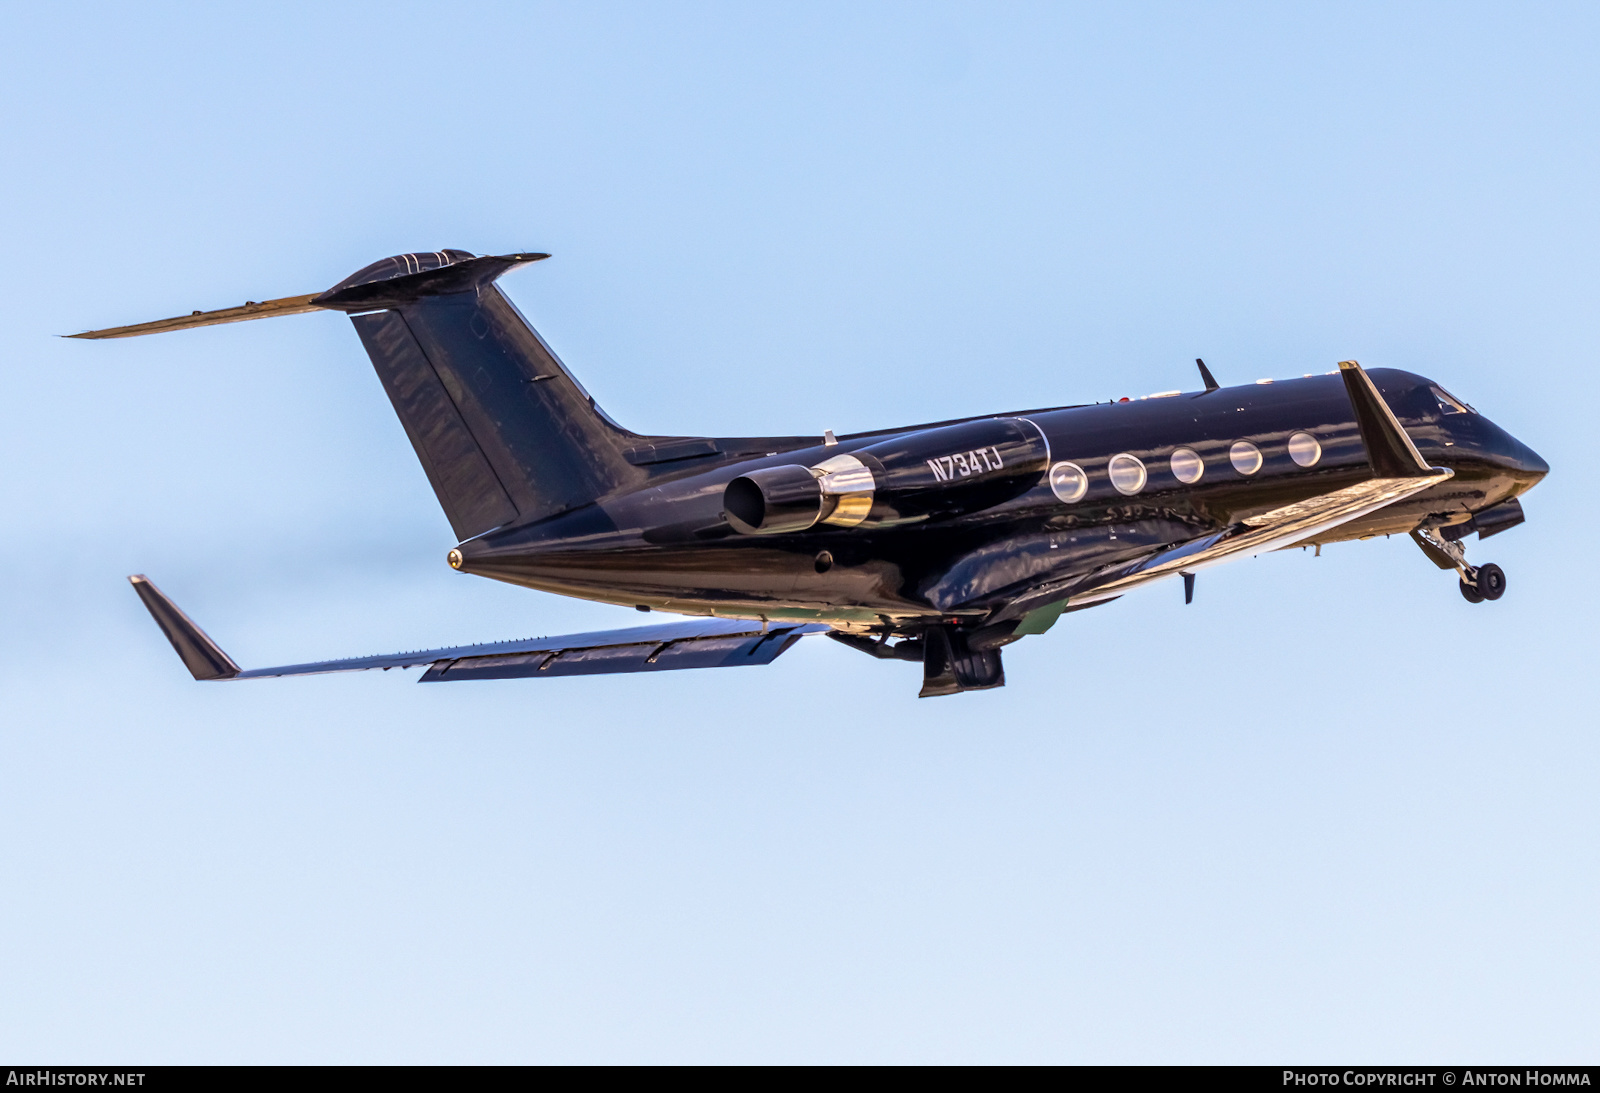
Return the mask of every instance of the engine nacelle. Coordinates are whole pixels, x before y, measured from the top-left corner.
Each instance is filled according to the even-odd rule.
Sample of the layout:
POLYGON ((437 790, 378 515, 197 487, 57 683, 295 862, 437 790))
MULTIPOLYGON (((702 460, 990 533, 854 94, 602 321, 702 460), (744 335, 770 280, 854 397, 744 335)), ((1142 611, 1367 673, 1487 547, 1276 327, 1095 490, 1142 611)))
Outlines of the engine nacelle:
POLYGON ((731 480, 724 492, 724 510, 731 526, 744 534, 783 534, 807 530, 820 524, 836 527, 877 527, 968 514, 1008 501, 1034 486, 1050 464, 1049 445, 1040 428, 1027 419, 1003 418, 966 423, 902 435, 807 466, 793 464, 758 470, 731 480))

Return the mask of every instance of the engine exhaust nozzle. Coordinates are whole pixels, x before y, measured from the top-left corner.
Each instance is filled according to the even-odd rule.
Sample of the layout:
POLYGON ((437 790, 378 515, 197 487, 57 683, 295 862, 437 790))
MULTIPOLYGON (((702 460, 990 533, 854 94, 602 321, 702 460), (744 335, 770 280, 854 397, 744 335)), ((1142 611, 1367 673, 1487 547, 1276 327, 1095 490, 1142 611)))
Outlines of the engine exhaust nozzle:
POLYGON ((732 480, 724 490, 724 509, 729 523, 742 534, 779 534, 803 531, 813 527, 822 516, 823 492, 817 478, 809 468, 795 464, 757 470, 732 480))

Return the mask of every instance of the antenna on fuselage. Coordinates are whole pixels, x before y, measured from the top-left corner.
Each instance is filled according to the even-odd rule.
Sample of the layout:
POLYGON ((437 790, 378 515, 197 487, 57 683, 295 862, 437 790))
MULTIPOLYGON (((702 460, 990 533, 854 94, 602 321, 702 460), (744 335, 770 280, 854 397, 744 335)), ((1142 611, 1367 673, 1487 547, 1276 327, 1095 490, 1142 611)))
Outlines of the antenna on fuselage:
POLYGON ((1195 362, 1198 368, 1205 387, 1206 393, 1220 389, 1220 386, 1202 359, 1196 357, 1195 362))

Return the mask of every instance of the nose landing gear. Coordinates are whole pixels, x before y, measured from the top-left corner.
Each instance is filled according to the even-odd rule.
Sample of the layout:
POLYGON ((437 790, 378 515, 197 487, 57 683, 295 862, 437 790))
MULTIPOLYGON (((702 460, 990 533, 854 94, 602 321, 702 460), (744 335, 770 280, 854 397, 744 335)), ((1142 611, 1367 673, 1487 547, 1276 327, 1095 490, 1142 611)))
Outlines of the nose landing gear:
POLYGON ((1412 532, 1411 536, 1423 551, 1439 568, 1456 570, 1460 575, 1460 593, 1470 603, 1498 600, 1506 591, 1507 581, 1504 571, 1497 564, 1487 563, 1474 567, 1466 562, 1464 545, 1458 540, 1444 539, 1435 529, 1423 528, 1412 532))
POLYGON ((1466 571, 1461 578, 1460 587, 1463 597, 1473 603, 1497 600, 1504 594, 1506 587, 1506 578, 1503 570, 1493 562, 1476 567, 1466 567, 1466 571))

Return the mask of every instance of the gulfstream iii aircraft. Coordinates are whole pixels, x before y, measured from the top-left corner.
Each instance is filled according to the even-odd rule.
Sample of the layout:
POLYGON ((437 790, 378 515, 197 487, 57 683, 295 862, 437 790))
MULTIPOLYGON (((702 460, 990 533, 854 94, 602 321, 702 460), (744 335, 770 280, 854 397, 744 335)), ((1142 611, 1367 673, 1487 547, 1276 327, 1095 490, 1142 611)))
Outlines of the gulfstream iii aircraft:
POLYGON ((129 580, 196 680, 227 680, 399 667, 426 667, 421 682, 594 674, 767 664, 805 635, 820 633, 876 658, 922 662, 922 697, 1003 686, 1002 646, 1048 630, 1066 613, 1102 604, 1147 583, 1181 575, 1189 600, 1198 570, 1265 551, 1399 533, 1411 536, 1431 562, 1458 575, 1461 594, 1474 603, 1501 598, 1507 581, 1499 566, 1466 562, 1465 537, 1494 535, 1524 521, 1519 498, 1549 471, 1538 455, 1429 378, 1345 361, 1330 373, 1224 389, 1198 360, 1204 390, 1102 404, 1046 408, 840 436, 720 437, 639 435, 617 425, 596 404, 494 282, 509 270, 548 257, 535 252, 486 257, 447 250, 383 258, 324 292, 73 336, 101 340, 324 309, 348 313, 459 541, 447 557, 454 569, 539 590, 692 617, 633 629, 243 670, 143 575, 129 580))

